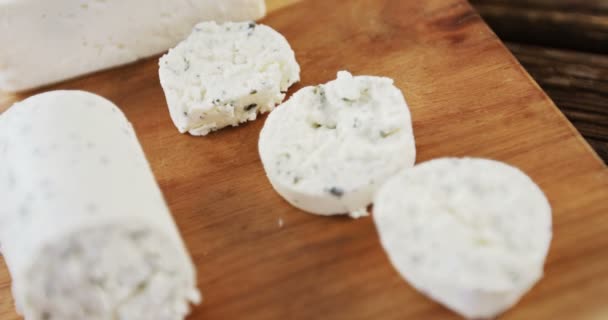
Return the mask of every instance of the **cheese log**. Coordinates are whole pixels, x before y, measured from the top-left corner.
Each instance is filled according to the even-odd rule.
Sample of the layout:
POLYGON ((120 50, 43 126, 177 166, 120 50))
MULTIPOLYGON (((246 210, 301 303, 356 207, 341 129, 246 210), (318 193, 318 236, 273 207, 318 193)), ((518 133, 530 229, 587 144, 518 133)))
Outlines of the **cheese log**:
POLYGON ((266 173, 274 189, 292 205, 310 213, 328 215, 348 213, 353 218, 367 215, 367 209, 377 188, 387 179, 401 169, 413 166, 416 152, 409 109, 400 90, 393 85, 393 81, 387 78, 367 76, 353 77, 350 73, 343 71, 338 73, 337 79, 326 84, 301 89, 269 115, 261 132, 259 140, 259 152, 266 173))
POLYGON ((189 37, 159 60, 159 73, 161 84, 164 90, 172 120, 181 133, 188 132, 193 135, 204 135, 227 126, 236 126, 243 122, 255 120, 258 113, 270 112, 278 104, 282 102, 289 87, 300 79, 300 68, 295 58, 295 54, 284 37, 270 27, 252 22, 218 24, 214 22, 205 22, 197 25, 189 37))
POLYGON ((373 217, 383 246, 396 269, 413 287, 467 318, 476 319, 492 318, 514 305, 542 276, 544 263, 552 237, 551 208, 542 191, 527 175, 518 169, 497 161, 469 158, 445 158, 426 162, 408 170, 404 170, 386 183, 375 196, 373 217))
POLYGON ((195 24, 205 20, 228 21, 243 21, 261 18, 265 13, 265 2, 261 0, 131 0, 127 1, 121 0, 2 0, 0 4, 0 43, 5 44, 0 51, 0 90, 20 91, 56 82, 99 70, 125 64, 160 53, 174 46, 186 36, 195 24))
POLYGON ((197 303, 200 298, 196 288, 195 270, 132 127, 120 110, 106 99, 82 91, 54 91, 34 96, 14 105, 0 117, 0 243, 3 255, 12 277, 12 290, 18 311, 28 320, 136 319, 149 320, 183 319, 189 309, 189 302, 197 303))

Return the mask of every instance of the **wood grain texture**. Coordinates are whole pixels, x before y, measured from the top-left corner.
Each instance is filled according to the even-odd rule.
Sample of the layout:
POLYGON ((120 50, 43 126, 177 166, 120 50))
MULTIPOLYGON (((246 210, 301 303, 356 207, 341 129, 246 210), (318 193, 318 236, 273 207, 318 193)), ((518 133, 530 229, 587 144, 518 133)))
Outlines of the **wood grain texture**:
POLYGON ((516 42, 562 48, 608 54, 608 1, 602 0, 470 0, 479 12, 496 33, 505 41, 516 42))
MULTIPOLYGON (((486 157, 505 161, 526 171, 545 192, 554 210, 554 235, 543 280, 501 319, 605 319, 608 315, 605 299, 608 283, 608 170, 578 133, 464 0, 361 0, 341 1, 309 0, 269 15, 263 22, 277 29, 291 42, 302 68, 302 82, 289 91, 332 80, 338 70, 347 69, 356 74, 392 76, 411 106, 420 162, 442 156, 467 156, 486 157)), ((92 75, 45 89, 85 89, 106 97, 121 107, 133 123, 161 187, 199 270, 199 285, 206 299, 188 319, 459 319, 456 315, 416 292, 397 275, 381 248, 371 219, 326 218, 305 214, 288 205, 272 189, 266 178, 257 153, 257 139, 265 117, 237 128, 226 129, 203 138, 180 135, 171 122, 157 75, 157 60, 153 58, 136 64, 92 75)), ((0 266, 0 320, 17 320, 10 297, 8 273, 0 266)), ((2 98, 2 109, 28 94, 2 98)))
POLYGON ((522 64, 587 140, 591 142, 595 149, 605 162, 608 162, 608 56, 595 54, 525 45, 512 43, 508 43, 507 46, 522 64))
POLYGON ((268 12, 272 12, 277 11, 277 10, 288 6, 292 4, 294 4, 303 0, 266 0, 266 5, 268 12))

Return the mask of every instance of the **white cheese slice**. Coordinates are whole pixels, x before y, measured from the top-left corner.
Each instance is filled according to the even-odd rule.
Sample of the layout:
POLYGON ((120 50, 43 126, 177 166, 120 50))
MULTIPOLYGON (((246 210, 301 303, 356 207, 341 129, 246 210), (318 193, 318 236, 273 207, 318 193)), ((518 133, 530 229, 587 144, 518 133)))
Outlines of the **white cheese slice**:
POLYGON ((413 166, 416 152, 409 108, 400 90, 393 85, 393 81, 387 78, 367 76, 353 77, 350 73, 343 71, 338 73, 338 78, 325 84, 301 89, 269 115, 261 132, 259 142, 259 153, 267 175, 274 189, 292 205, 310 213, 328 215, 348 213, 353 217, 364 216, 376 190, 387 179, 401 169, 413 166))
POLYGON ((246 21, 261 18, 265 13, 265 0, 259 0, 123 0, 5 0, 0 2, 0 41, 3 45, 0 51, 0 90, 21 91, 103 69, 125 64, 160 53, 174 46, 188 35, 193 26, 202 21, 246 21))
POLYGON ((189 309, 189 302, 198 302, 200 297, 196 287, 195 270, 132 127, 120 110, 109 101, 93 94, 80 91, 54 91, 34 96, 14 105, 0 117, 0 242, 3 255, 13 280, 12 288, 18 311, 28 319, 98 320, 117 319, 165 320, 183 319, 189 309))
POLYGON ((551 208, 542 191, 527 175, 518 169, 497 161, 469 158, 444 158, 423 163, 400 173, 390 180, 380 189, 375 198, 373 215, 382 244, 394 266, 405 279, 418 290, 467 318, 476 319, 492 318, 514 305, 542 276, 544 263, 552 237, 551 208))
POLYGON ((240 123, 256 119, 258 113, 270 112, 278 104, 282 102, 289 87, 300 79, 300 68, 295 58, 295 54, 284 37, 270 27, 252 22, 218 24, 214 22, 205 22, 197 25, 189 37, 160 59, 159 66, 160 81, 165 93, 172 120, 181 133, 188 132, 193 135, 204 135, 227 126, 236 126, 240 123))

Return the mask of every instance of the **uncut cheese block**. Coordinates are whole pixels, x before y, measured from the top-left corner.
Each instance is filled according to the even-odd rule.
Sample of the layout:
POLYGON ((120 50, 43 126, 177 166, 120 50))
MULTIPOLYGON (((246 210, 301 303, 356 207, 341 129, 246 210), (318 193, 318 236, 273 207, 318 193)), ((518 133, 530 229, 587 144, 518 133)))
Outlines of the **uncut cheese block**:
POLYGON ((132 62, 142 58, 158 54, 174 46, 186 36, 195 24, 205 20, 226 21, 243 21, 261 18, 265 13, 265 0, 131 0, 127 1, 121 0, 5 0, 0 2, 0 43, 5 44, 0 51, 0 90, 20 91, 56 82, 88 73, 132 62))
POLYGON ((178 130, 182 133, 188 132, 193 135, 202 136, 227 126, 234 126, 247 121, 255 120, 258 114, 272 111, 276 105, 282 102, 289 87, 300 79, 300 68, 295 58, 295 54, 284 37, 270 27, 252 22, 219 24, 214 22, 206 22, 197 25, 189 37, 160 59, 159 66, 160 81, 166 97, 171 117, 178 130))
POLYGON ((409 108, 400 90, 394 86, 392 79, 369 76, 353 76, 347 72, 343 71, 338 73, 337 79, 321 85, 301 89, 268 116, 259 138, 259 153, 266 173, 274 189, 286 200, 294 206, 308 212, 321 215, 348 214, 354 218, 367 215, 367 209, 377 188, 387 179, 400 170, 414 165, 416 152, 409 108))
POLYGON ((542 191, 527 175, 518 169, 497 161, 469 158, 445 158, 422 163, 393 177, 379 190, 374 202, 374 220, 383 246, 396 269, 415 288, 465 317, 472 319, 487 319, 492 318, 514 305, 543 275, 543 267, 552 236, 551 208, 542 191))
POLYGON ((189 302, 197 303, 200 299, 196 286, 194 267, 131 125, 120 110, 106 99, 81 91, 53 91, 34 96, 14 105, 0 117, 0 244, 2 253, 12 278, 12 290, 18 312, 28 320, 105 320, 109 319, 174 320, 182 319, 189 311, 189 302))

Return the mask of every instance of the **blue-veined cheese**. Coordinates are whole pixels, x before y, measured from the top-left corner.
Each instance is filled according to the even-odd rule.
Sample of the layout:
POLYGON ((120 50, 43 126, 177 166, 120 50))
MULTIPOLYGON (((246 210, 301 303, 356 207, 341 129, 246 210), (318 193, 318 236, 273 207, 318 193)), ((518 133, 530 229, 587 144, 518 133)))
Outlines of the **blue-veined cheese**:
POLYGON ((194 25, 202 21, 246 21, 261 18, 265 13, 265 0, 259 0, 105 0, 1 0, 0 5, 0 43, 4 44, 0 52, 0 90, 20 91, 78 76, 84 74, 128 63, 163 52, 175 45, 186 37, 194 25))
POLYGON ((219 24, 214 22, 205 22, 196 26, 189 37, 160 59, 159 66, 160 81, 164 90, 172 120, 181 133, 188 132, 193 135, 204 135, 227 126, 236 126, 243 122, 255 120, 258 114, 272 111, 276 105, 282 102, 289 87, 300 79, 300 68, 295 58, 295 54, 284 37, 270 27, 252 22, 219 24))
POLYGON ((497 161, 469 158, 444 158, 423 163, 398 174, 381 187, 375 198, 373 216, 382 244, 395 268, 413 287, 467 318, 476 319, 493 318, 515 304, 543 275, 543 267, 552 236, 551 208, 543 192, 526 174, 516 168, 497 161))
POLYGON ((353 76, 347 72, 343 71, 338 73, 337 79, 321 85, 301 89, 269 115, 261 132, 259 142, 259 153, 266 173, 274 189, 291 204, 307 212, 323 215, 346 214, 356 217, 367 215, 367 207, 372 201, 374 193, 383 182, 401 169, 413 166, 416 153, 410 111, 402 94, 389 78, 366 76, 353 76))
POLYGON ((14 105, 0 117, 0 246, 11 275, 13 293, 18 311, 27 319, 100 320, 115 319, 182 320, 189 311, 189 302, 198 302, 200 298, 196 285, 194 267, 131 125, 120 110, 109 101, 96 95, 80 91, 53 91, 31 97, 14 105))

